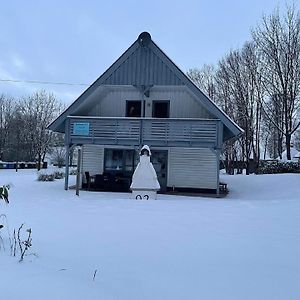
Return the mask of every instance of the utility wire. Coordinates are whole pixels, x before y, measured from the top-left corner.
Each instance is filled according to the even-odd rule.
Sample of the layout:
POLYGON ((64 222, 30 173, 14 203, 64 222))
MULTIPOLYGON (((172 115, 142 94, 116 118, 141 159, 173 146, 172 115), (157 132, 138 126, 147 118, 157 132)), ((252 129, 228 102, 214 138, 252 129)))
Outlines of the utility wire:
POLYGON ((90 86, 89 84, 79 83, 75 83, 57 82, 42 81, 28 80, 22 80, 4 79, 0 79, 0 82, 4 82, 21 83, 38 84, 43 84, 56 85, 60 85, 77 86, 90 86))

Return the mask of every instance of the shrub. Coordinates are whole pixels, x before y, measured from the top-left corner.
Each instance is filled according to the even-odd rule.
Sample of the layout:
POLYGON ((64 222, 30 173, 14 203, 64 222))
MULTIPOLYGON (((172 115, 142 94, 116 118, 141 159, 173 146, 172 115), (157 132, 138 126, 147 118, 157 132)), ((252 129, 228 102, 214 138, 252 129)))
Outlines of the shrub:
POLYGON ((60 179, 64 178, 64 172, 60 171, 55 171, 53 174, 55 179, 60 179))
POLYGON ((54 181, 55 177, 54 179, 54 174, 50 174, 40 173, 38 175, 38 181, 54 181))
POLYGON ((279 162, 275 160, 273 161, 260 161, 259 166, 257 172, 257 174, 267 174, 286 173, 295 173, 300 172, 299 164, 294 162, 279 162))
POLYGON ((56 179, 60 179, 64 178, 64 173, 63 169, 51 168, 50 169, 44 170, 42 170, 38 171, 38 181, 53 181, 56 179))

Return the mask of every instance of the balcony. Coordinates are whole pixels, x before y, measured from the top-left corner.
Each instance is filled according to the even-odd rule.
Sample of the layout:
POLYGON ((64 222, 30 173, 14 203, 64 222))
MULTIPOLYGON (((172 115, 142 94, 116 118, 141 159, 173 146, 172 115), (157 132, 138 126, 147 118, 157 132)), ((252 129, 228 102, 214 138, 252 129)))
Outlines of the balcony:
POLYGON ((166 119, 154 118, 129 118, 121 117, 117 118, 113 117, 92 117, 70 116, 67 123, 66 138, 69 144, 88 144, 138 146, 144 144, 151 146, 168 147, 217 147, 221 145, 220 130, 220 120, 198 119, 192 119, 170 118, 166 119))

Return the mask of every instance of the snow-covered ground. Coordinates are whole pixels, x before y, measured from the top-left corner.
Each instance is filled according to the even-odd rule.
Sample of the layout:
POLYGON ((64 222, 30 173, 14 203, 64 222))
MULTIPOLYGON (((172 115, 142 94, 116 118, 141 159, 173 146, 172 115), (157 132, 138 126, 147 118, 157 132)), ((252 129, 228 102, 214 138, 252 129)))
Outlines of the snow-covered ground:
MULTIPOLYGON (((20 170, 17 174, 12 170, 0 170, 0 183, 12 183, 9 206, 0 202, 0 213, 6 213, 11 231, 24 223, 27 228, 32 227, 33 245, 29 252, 39 256, 28 255, 21 264, 17 258, 11 257, 8 249, 0 252, 0 298, 7 300, 55 300, 109 299, 147 300, 204 299, 299 300, 300 294, 300 174, 235 176, 222 175, 222 181, 228 182, 230 194, 224 199, 159 195, 157 201, 138 201, 130 199, 130 194, 112 193, 81 192, 79 197, 75 196, 75 190, 63 191, 63 179, 52 182, 37 182, 34 170, 20 170)), ((6 231, 2 229, 2 238, 7 239, 6 231)))

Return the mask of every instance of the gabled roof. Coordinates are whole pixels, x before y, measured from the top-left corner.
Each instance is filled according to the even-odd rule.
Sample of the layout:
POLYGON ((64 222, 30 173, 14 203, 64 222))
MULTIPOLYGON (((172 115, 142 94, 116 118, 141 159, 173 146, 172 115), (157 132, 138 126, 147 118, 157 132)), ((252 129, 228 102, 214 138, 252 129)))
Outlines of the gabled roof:
POLYGON ((138 38, 102 75, 57 118, 48 128, 54 131, 64 132, 64 124, 67 116, 74 114, 78 108, 82 106, 87 98, 95 92, 100 86, 109 85, 130 85, 138 87, 150 87, 154 85, 167 86, 187 86, 194 95, 197 100, 213 115, 222 121, 225 126, 225 139, 239 135, 244 131, 221 110, 197 87, 193 83, 171 60, 153 41, 149 33, 143 31, 138 38))

